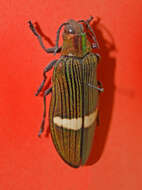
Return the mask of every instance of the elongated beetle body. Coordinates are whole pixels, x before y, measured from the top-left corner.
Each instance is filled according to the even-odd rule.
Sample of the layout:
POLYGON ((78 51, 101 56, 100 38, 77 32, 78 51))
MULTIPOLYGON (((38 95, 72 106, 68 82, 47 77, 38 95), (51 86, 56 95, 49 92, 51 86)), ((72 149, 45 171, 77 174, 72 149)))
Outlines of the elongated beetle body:
POLYGON ((49 121, 52 138, 56 149, 59 154, 64 161, 71 166, 76 168, 80 166, 85 164, 89 156, 91 148, 94 135, 94 131, 97 124, 98 118, 98 101, 99 91, 103 91, 103 88, 101 87, 101 83, 97 81, 96 74, 97 65, 99 60, 99 55, 92 52, 92 47, 98 47, 95 35, 89 23, 92 19, 92 17, 86 21, 82 20, 78 21, 70 20, 60 26, 57 32, 56 47, 46 49, 42 41, 41 36, 37 32, 30 20, 29 24, 32 31, 37 37, 43 49, 48 53, 53 53, 55 54, 61 52, 61 57, 57 60, 52 61, 45 69, 43 73, 44 79, 36 94, 37 95, 41 92, 46 80, 46 74, 53 66, 54 68, 52 79, 52 87, 48 89, 44 92, 44 110, 43 119, 39 135, 43 132, 46 113, 46 96, 50 93, 52 93, 49 115, 49 121), (92 32, 92 37, 95 43, 91 44, 87 39, 87 35, 84 31, 84 26, 80 23, 84 23, 86 26, 88 31, 92 32), (63 46, 59 48, 58 44, 60 31, 64 25, 63 38, 63 46))

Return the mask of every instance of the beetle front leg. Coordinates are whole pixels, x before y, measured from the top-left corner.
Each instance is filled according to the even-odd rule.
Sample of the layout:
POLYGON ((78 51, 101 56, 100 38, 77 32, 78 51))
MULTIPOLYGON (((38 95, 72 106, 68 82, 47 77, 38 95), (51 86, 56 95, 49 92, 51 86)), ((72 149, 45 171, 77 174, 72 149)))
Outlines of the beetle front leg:
POLYGON ((56 46, 52 48, 47 48, 45 47, 41 36, 39 35, 31 21, 28 21, 29 25, 30 28, 33 33, 37 38, 41 46, 46 53, 55 53, 53 54, 61 52, 62 47, 56 47, 56 46))
POLYGON ((45 121, 46 115, 46 96, 50 94, 52 91, 52 87, 50 87, 50 88, 46 90, 43 97, 44 109, 43 113, 43 117, 40 129, 38 136, 40 137, 40 136, 44 130, 45 121))
POLYGON ((44 78, 40 86, 35 95, 38 96, 42 89, 45 83, 47 78, 46 74, 49 70, 50 71, 57 61, 58 60, 52 60, 54 61, 50 62, 44 70, 43 72, 43 76, 44 78))

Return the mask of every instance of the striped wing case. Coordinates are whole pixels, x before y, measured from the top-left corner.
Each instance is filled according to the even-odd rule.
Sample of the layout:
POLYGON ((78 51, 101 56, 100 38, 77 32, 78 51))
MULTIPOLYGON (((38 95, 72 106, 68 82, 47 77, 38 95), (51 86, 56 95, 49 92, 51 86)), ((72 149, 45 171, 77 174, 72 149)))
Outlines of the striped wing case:
POLYGON ((88 158, 90 152, 94 134, 94 130, 96 125, 97 117, 97 112, 98 92, 97 90, 88 86, 90 84, 97 86, 96 73, 96 69, 98 60, 96 55, 92 53, 88 53, 87 55, 82 58, 78 58, 69 56, 62 56, 56 64, 53 75, 52 79, 53 85, 52 95, 50 108, 49 119, 52 138, 56 149, 63 160, 71 166, 74 167, 79 167, 80 165, 84 165, 88 158))

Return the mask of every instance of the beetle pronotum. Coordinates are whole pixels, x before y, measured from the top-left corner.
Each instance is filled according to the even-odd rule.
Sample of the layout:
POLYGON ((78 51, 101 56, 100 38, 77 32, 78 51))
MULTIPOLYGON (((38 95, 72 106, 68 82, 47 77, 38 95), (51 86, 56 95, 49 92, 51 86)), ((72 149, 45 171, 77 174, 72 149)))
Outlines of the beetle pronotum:
POLYGON ((42 48, 48 53, 52 53, 56 54, 61 52, 61 56, 58 60, 54 60, 50 63, 47 66, 44 70, 43 75, 44 79, 36 94, 37 95, 41 92, 46 80, 46 73, 54 67, 52 79, 52 87, 48 89, 44 92, 44 113, 39 135, 40 136, 44 129, 44 126, 46 114, 46 96, 50 93, 52 93, 49 115, 49 121, 53 142, 57 151, 61 157, 66 163, 75 168, 85 164, 89 156, 94 135, 94 131, 97 124, 98 118, 98 98, 99 92, 103 91, 103 88, 101 87, 101 83, 97 81, 96 74, 96 70, 99 59, 99 55, 92 52, 92 47, 97 49, 98 44, 93 30, 89 24, 93 18, 91 16, 87 21, 83 20, 77 21, 71 19, 64 23, 60 26, 57 32, 56 45, 52 48, 45 48, 41 37, 36 30, 31 21, 29 21, 29 25, 31 29, 34 34, 38 39, 42 48), (84 28, 82 23, 86 25, 87 29, 87 32, 90 32, 94 43, 92 44, 88 41, 86 32, 84 32, 84 28), (59 41, 60 31, 64 25, 63 38, 63 46, 61 47, 58 46, 59 41))

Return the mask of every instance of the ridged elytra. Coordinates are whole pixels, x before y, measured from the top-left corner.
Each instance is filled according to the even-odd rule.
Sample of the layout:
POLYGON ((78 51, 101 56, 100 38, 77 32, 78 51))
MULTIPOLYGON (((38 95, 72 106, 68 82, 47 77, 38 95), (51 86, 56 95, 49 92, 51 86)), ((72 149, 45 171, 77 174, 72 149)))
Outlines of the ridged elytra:
POLYGON ((42 38, 38 33, 30 20, 29 23, 30 28, 39 41, 40 45, 44 49, 46 53, 61 53, 60 58, 49 63, 42 73, 44 78, 42 83, 37 91, 36 96, 40 93, 43 88, 47 78, 46 73, 54 67, 52 79, 52 87, 51 87, 44 91, 43 100, 44 98, 44 109, 43 118, 40 129, 39 136, 40 136, 44 129, 44 125, 46 116, 46 96, 50 93, 52 93, 50 106, 49 117, 49 121, 52 139, 56 149, 59 154, 64 161, 71 166, 75 168, 85 164, 89 156, 91 148, 94 135, 94 131, 97 124, 98 118, 98 100, 99 92, 103 91, 101 84, 97 79, 96 73, 97 71, 97 66, 99 59, 99 55, 92 52, 92 48, 98 48, 98 44, 93 30, 89 23, 94 17, 90 17, 87 21, 83 20, 76 21, 71 19, 64 23, 60 26, 57 32, 56 45, 52 48, 46 48, 43 43, 42 38), (86 25, 87 31, 91 33, 91 36, 94 42, 93 44, 90 43, 84 30, 84 25, 86 25), (63 36, 63 45, 59 48, 59 38, 62 27, 64 27, 63 36))

